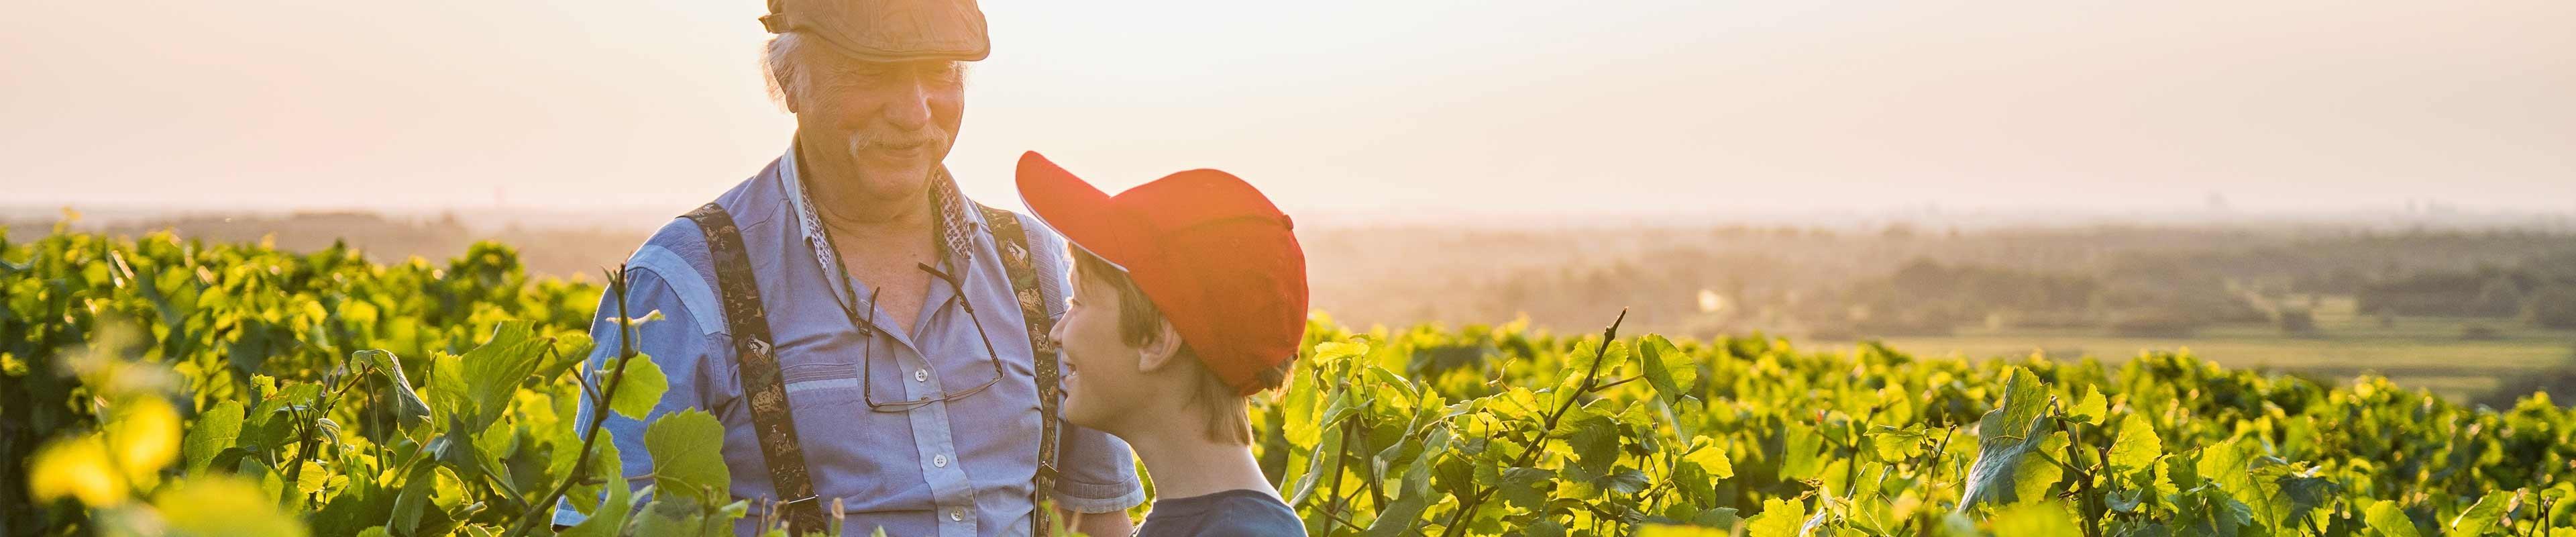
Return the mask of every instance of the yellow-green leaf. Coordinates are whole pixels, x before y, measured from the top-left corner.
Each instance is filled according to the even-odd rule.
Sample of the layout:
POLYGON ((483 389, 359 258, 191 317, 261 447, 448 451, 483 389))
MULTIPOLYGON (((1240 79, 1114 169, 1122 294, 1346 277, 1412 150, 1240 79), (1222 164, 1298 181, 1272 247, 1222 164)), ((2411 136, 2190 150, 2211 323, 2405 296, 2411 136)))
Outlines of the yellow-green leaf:
POLYGON ((1801 525, 1805 520, 1804 503, 1798 500, 1769 499, 1764 501, 1764 508, 1762 512, 1747 520, 1746 534, 1750 537, 1797 537, 1801 525))
POLYGON ((239 437, 244 419, 244 407, 240 401, 226 400, 199 414, 185 440, 184 455, 188 472, 195 473, 204 470, 215 455, 232 446, 239 437))
POLYGON ((274 503, 274 496, 245 481, 223 476, 202 476, 156 495, 152 501, 173 534, 201 537, 303 537, 309 532, 296 516, 280 511, 274 503))
POLYGON ((67 439, 58 439, 45 446, 30 461, 29 485, 31 495, 40 502, 50 502, 67 496, 93 507, 114 507, 128 501, 127 482, 119 471, 111 465, 104 442, 95 435, 67 439))
POLYGON ((2365 523, 2369 528, 2389 537, 2422 537, 2414 523, 2404 511, 2401 505, 2395 501, 2379 501, 2366 508, 2365 523))
POLYGON ((2128 414, 2122 418, 2114 443, 2109 453, 2108 464, 2121 471, 2132 472, 2151 468, 2155 461, 2163 455, 2161 440, 2149 420, 2139 414, 2128 414))
POLYGON ((2067 537, 2082 535, 2073 513, 2064 502, 2050 501, 2018 504, 2001 510, 1989 520, 1993 533, 1998 536, 2067 537))
POLYGON ((1721 445, 1705 436, 1699 436, 1692 441, 1692 445, 1699 445, 1703 447, 1684 455, 1683 460, 1688 463, 1697 464, 1714 479, 1726 479, 1733 478, 1735 473, 1725 448, 1721 445))
POLYGON ((181 426, 175 409, 163 399, 148 396, 132 398, 118 405, 105 425, 106 439, 118 465, 128 480, 148 486, 156 481, 160 470, 175 460, 178 455, 181 426))
POLYGON ((695 408, 665 415, 648 426, 644 440, 651 459, 657 489, 668 493, 689 496, 703 503, 728 501, 729 473, 723 454, 724 428, 713 416, 695 408))
POLYGON ((2067 414, 2070 419, 2098 426, 2103 424, 2108 410, 2107 400, 2098 390, 2087 388, 2084 394, 2078 398, 2076 404, 2067 410, 2067 414))
POLYGON ((1649 524, 1640 528, 1637 537, 1730 537, 1730 532, 1723 529, 1676 525, 1658 524, 1649 524))
MULTIPOLYGON (((617 386, 609 401, 610 409, 617 413, 640 420, 646 418, 668 388, 668 379, 650 356, 639 353, 626 363, 622 378, 604 370, 598 377, 604 386, 608 379, 616 378, 617 386)), ((612 357, 610 364, 616 363, 612 357)))

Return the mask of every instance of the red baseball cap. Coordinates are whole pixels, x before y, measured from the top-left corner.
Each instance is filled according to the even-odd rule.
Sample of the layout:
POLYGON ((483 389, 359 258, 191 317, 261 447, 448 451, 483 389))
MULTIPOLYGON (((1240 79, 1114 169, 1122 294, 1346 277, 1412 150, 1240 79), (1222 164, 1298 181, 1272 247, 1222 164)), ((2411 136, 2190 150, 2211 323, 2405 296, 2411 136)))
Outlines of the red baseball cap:
POLYGON ((1018 188, 1033 214, 1077 246, 1123 269, 1160 310, 1203 364, 1239 393, 1248 396, 1261 388, 1253 383, 1258 373, 1294 359, 1304 333, 1308 296, 1304 256, 1292 232, 1293 222, 1247 181, 1219 170, 1201 169, 1179 172, 1110 196, 1032 151, 1021 157, 1016 171, 1018 188))

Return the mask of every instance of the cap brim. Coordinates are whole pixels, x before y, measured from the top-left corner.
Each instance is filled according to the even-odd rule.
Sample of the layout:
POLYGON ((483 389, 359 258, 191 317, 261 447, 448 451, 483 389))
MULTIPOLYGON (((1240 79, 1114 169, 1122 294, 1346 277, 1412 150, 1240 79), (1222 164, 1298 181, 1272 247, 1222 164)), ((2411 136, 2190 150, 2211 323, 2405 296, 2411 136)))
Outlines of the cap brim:
POLYGON ((1033 151, 1023 153, 1017 167, 1016 184, 1024 201, 1039 220, 1065 237, 1068 242, 1124 270, 1141 253, 1138 226, 1132 217, 1118 210, 1111 196, 1033 151))

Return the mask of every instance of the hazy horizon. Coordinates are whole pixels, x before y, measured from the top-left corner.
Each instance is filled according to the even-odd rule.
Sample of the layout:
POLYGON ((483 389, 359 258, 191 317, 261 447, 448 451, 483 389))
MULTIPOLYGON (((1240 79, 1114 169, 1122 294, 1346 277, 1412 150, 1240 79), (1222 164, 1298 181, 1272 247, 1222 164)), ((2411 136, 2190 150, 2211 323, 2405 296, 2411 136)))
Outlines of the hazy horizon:
MULTIPOLYGON (((2313 2, 2078 5, 2043 3, 1779 5, 1655 2, 1573 7, 1552 3, 1441 4, 1333 2, 1284 7, 1155 2, 1097 5, 987 2, 996 51, 970 75, 966 124, 949 164, 972 196, 1016 207, 1007 173, 1019 151, 1035 149, 1111 190, 1191 167, 1221 167, 1255 181, 1289 210, 1344 214, 1783 214, 1804 211, 1991 211, 2327 213, 2438 204, 2464 211, 2564 213, 2576 209, 2575 3, 2525 1, 2438 5, 2313 2)), ((139 8, 38 1, 0 23, 0 171, 1 205, 226 210, 350 208, 407 212, 505 207, 619 211, 696 205, 742 179, 780 151, 793 122, 766 99, 757 68, 759 1, 646 0, 447 5, 263 0, 139 8)))

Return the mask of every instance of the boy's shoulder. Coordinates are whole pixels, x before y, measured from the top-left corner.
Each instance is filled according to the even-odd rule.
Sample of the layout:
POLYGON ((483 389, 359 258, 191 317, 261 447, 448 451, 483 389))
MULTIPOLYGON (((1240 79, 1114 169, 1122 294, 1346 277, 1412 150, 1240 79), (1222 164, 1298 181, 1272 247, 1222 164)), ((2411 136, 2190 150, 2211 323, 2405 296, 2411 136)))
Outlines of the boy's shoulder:
POLYGON ((1237 489, 1193 497, 1158 499, 1137 533, 1137 537, 1261 537, 1306 535, 1304 525, 1295 512, 1274 495, 1261 491, 1237 489))

